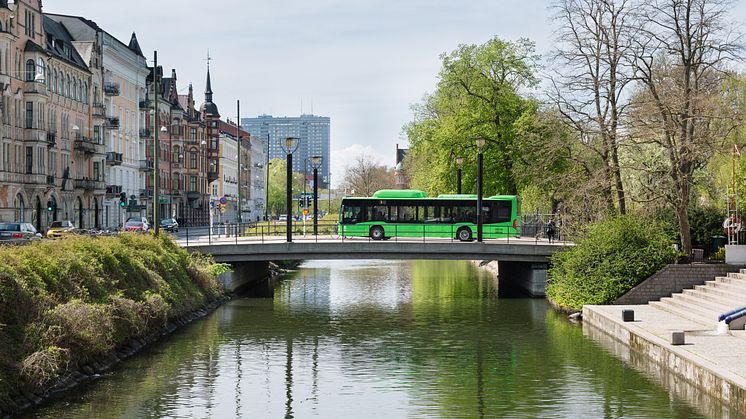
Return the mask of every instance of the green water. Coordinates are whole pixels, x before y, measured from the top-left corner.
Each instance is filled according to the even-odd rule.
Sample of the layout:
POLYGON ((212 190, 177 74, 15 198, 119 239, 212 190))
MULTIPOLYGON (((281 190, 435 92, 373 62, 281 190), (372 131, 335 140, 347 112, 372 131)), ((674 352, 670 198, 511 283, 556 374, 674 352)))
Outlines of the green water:
POLYGON ((583 335, 582 327, 569 323, 543 300, 499 299, 491 276, 465 262, 320 261, 308 263, 278 284, 272 298, 242 298, 229 302, 208 317, 177 332, 74 394, 27 414, 37 417, 185 417, 244 418, 313 417, 333 418, 464 417, 609 417, 686 418, 706 417, 704 413, 729 411, 692 395, 685 400, 653 378, 627 366, 597 342, 583 335))

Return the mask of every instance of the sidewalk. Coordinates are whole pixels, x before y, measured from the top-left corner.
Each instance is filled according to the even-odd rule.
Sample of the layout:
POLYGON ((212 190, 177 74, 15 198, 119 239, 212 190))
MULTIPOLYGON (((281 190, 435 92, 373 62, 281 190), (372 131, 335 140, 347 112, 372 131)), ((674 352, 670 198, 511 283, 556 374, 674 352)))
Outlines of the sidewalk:
POLYGON ((741 411, 746 413, 746 332, 737 331, 719 335, 708 325, 680 317, 672 313, 647 305, 630 305, 628 306, 585 306, 583 310, 583 319, 584 327, 595 327, 636 351, 642 353, 662 367, 723 402, 741 411), (670 345, 672 331, 684 331, 686 344, 679 346, 670 345), (627 308, 635 311, 635 322, 622 322, 622 312, 627 308))

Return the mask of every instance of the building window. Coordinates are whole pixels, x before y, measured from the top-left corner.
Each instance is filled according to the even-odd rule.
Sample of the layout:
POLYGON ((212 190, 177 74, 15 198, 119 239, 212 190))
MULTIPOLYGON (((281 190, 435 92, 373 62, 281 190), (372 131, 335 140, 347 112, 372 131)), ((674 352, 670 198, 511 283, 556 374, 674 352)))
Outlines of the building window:
POLYGON ((100 181, 100 162, 93 162, 93 179, 98 181, 99 179, 100 181))
POLYGON ((197 191, 197 177, 195 176, 190 176, 190 187, 189 191, 197 191))
POLYGON ((33 147, 28 146, 30 147, 26 147, 26 174, 32 174, 33 172, 33 147))
POLYGON ((192 169, 196 169, 197 167, 197 155, 196 151, 192 150, 190 153, 190 168, 192 169))
POLYGON ((36 71, 36 67, 34 62, 32 59, 28 59, 26 63, 26 81, 34 81, 34 79, 36 71))
POLYGON ((44 83, 48 83, 45 64, 44 60, 42 58, 38 58, 37 61, 37 74, 40 75, 42 80, 44 80, 44 83))
POLYGON ((33 127, 33 102, 26 102, 26 128, 28 129, 32 129, 33 127))

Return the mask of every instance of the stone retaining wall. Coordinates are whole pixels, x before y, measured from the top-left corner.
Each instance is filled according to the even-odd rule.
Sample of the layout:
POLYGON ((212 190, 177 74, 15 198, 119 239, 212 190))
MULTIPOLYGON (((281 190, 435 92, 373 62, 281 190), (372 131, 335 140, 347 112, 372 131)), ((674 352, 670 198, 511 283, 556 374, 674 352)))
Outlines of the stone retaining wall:
POLYGON ((742 265, 732 265, 721 263, 719 264, 694 264, 668 265, 661 270, 642 282, 615 301, 614 304, 619 305, 646 304, 651 301, 657 301, 664 297, 669 297, 675 293, 680 293, 685 289, 692 288, 696 285, 703 285, 705 281, 712 280, 718 276, 725 276, 730 272, 736 272, 740 269, 746 267, 742 265))

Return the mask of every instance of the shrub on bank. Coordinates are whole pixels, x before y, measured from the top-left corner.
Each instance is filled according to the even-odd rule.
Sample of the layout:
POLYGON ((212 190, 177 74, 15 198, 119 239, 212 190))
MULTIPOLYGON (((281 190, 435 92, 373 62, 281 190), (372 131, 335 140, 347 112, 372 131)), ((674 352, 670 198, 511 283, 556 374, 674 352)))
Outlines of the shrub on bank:
POLYGON ((552 266, 548 273, 546 294, 549 299, 562 308, 580 311, 585 304, 605 304, 613 301, 669 263, 673 263, 679 255, 672 245, 675 240, 675 234, 670 227, 659 222, 632 215, 626 215, 596 223, 588 227, 587 235, 565 251, 556 253, 552 258, 552 266))
POLYGON ((214 274, 224 269, 207 257, 190 255, 168 238, 137 234, 122 234, 116 237, 70 237, 63 240, 37 242, 26 246, 0 247, 0 406, 10 393, 19 389, 39 390, 66 370, 75 369, 93 358, 114 348, 133 337, 143 335, 164 325, 168 319, 188 313, 219 297, 222 292, 214 274))

